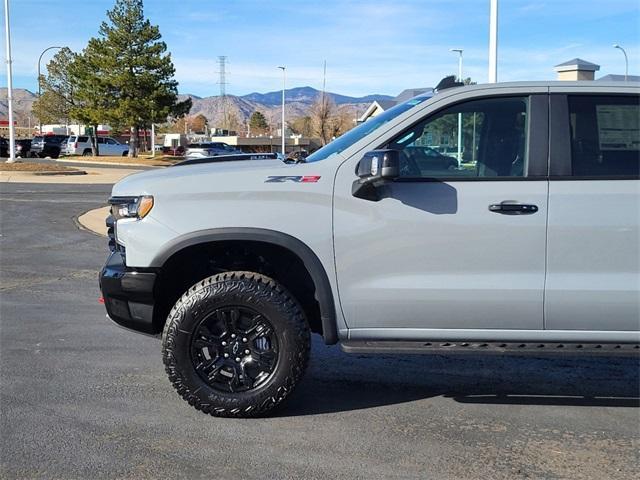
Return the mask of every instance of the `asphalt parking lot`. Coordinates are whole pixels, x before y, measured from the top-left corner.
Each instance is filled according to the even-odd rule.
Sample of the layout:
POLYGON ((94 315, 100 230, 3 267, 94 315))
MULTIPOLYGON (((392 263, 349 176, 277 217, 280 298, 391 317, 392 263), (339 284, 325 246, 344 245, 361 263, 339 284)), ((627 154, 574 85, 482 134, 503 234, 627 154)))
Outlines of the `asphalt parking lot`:
POLYGON ((601 479, 636 478, 640 461, 640 364, 637 358, 609 358, 473 356, 350 356, 315 339, 309 372, 291 399, 271 418, 248 420, 216 419, 196 411, 179 398, 164 375, 158 340, 123 331, 106 319, 103 306, 98 303, 97 273, 107 254, 106 239, 77 228, 73 218, 86 211, 103 205, 111 189, 106 185, 0 184, 0 460, 0 478, 49 478, 72 479, 115 478, 212 478, 231 479, 340 478, 491 479, 534 478, 601 479))

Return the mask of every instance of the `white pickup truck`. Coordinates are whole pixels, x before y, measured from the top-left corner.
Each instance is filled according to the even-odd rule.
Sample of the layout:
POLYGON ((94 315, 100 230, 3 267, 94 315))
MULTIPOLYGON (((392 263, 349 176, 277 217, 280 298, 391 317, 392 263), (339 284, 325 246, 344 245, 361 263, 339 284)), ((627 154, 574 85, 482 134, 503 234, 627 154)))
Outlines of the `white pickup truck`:
POLYGON ((443 88, 411 99, 358 126, 298 163, 270 159, 233 161, 233 157, 197 158, 179 166, 131 175, 114 186, 111 199, 110 242, 112 252, 100 276, 108 316, 123 327, 162 337, 163 360, 171 383, 190 405, 214 416, 262 416, 285 399, 301 379, 309 357, 311 331, 351 353, 441 353, 445 352, 613 354, 640 353, 640 84, 591 82, 510 83, 443 88), (461 137, 461 165, 435 160, 422 152, 461 137))

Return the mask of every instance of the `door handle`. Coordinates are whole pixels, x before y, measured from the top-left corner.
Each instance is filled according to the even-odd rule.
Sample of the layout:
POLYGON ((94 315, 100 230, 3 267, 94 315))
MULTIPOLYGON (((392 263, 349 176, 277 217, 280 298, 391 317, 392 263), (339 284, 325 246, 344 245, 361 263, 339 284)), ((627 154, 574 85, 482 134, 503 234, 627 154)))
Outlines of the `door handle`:
POLYGON ((503 202, 499 204, 493 204, 489 205, 489 211, 506 215, 523 215, 536 213, 538 211, 538 207, 532 204, 528 204, 512 203, 503 202))

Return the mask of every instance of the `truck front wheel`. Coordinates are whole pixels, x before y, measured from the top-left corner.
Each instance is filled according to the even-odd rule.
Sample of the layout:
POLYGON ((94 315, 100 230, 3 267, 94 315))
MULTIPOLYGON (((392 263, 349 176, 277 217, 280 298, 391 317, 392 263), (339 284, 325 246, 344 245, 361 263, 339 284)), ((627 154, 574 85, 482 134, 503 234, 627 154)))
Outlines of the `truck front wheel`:
POLYGON ((252 417, 263 415, 281 403, 293 390, 302 377, 308 362, 310 346, 310 331, 300 305, 286 289, 271 278, 252 272, 226 272, 202 280, 190 288, 171 310, 163 332, 163 359, 169 379, 182 398, 197 409, 214 416, 229 417, 252 417))

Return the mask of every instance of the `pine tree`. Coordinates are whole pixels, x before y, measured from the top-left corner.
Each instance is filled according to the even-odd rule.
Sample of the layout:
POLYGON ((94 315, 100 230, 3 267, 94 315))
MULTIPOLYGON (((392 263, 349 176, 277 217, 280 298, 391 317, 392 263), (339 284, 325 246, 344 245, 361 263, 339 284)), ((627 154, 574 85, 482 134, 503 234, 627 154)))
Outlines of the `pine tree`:
POLYGON ((113 9, 107 12, 107 20, 101 24, 98 38, 91 38, 73 71, 79 87, 78 96, 82 106, 74 111, 78 118, 93 124, 108 122, 115 128, 129 127, 131 132, 129 156, 137 156, 139 129, 148 127, 153 123, 164 122, 170 116, 179 117, 189 112, 191 101, 177 102, 177 82, 174 78, 175 70, 166 45, 161 39, 160 29, 144 17, 143 0, 116 0, 113 9))
POLYGON ((251 116, 249 122, 249 126, 252 133, 264 133, 268 128, 268 124, 264 115, 259 111, 255 111, 251 116))

